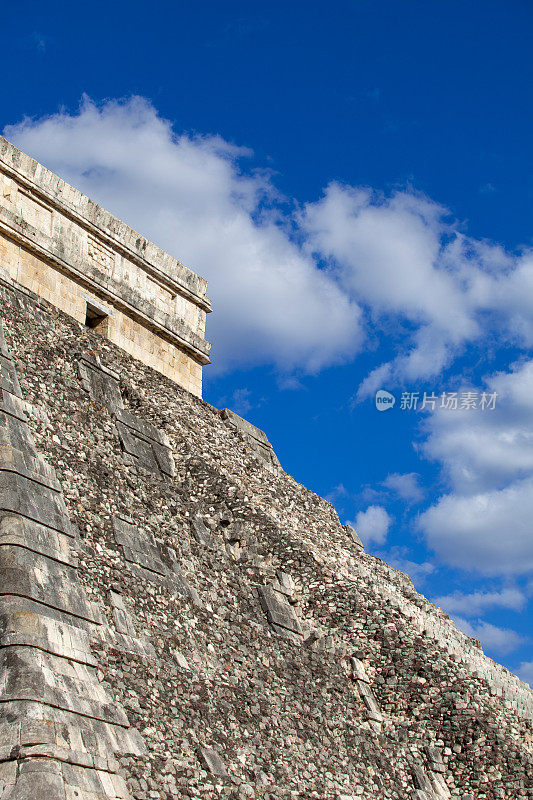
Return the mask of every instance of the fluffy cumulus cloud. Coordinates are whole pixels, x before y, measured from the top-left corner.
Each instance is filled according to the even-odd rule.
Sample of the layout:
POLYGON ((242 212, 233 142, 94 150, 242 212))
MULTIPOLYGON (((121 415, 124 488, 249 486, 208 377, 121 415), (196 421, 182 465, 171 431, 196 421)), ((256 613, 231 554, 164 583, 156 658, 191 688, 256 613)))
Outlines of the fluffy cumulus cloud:
POLYGON ((533 344, 533 253, 509 254, 496 244, 468 238, 442 205, 412 191, 398 191, 387 197, 365 188, 330 183, 322 197, 298 210, 296 202, 278 196, 272 176, 263 169, 253 169, 253 153, 216 135, 178 134, 147 100, 136 97, 97 105, 86 98, 77 112, 20 122, 4 129, 6 136, 207 278, 216 310, 209 321, 208 334, 214 342, 214 370, 252 364, 274 364, 286 377, 286 386, 297 385, 290 373, 311 372, 354 358, 368 335, 393 341, 398 355, 391 361, 378 365, 359 389, 360 398, 384 384, 393 384, 438 374, 467 345, 492 331, 516 343, 533 344))
POLYGON ((306 206, 303 223, 309 234, 311 248, 331 258, 340 266, 343 282, 370 307, 375 315, 400 313, 417 324, 433 324, 454 338, 474 335, 476 331, 470 315, 467 301, 453 275, 441 266, 442 257, 440 237, 444 209, 426 198, 402 191, 388 199, 380 198, 369 190, 341 186, 335 183, 328 187, 322 200, 306 206))
POLYGON ((533 689, 533 661, 528 662, 522 662, 517 672, 518 676, 524 681, 530 684, 533 689))
POLYGON ((471 623, 461 618, 455 618, 455 622, 458 628, 468 636, 478 639, 481 643, 484 649, 497 655, 507 655, 515 650, 528 640, 514 631, 509 629, 498 627, 490 623, 482 621, 475 623, 471 623))
POLYGON ((495 411, 456 411, 438 410, 431 414, 426 423, 427 438, 423 447, 427 456, 440 461, 450 490, 420 516, 420 526, 429 544, 449 565, 481 571, 488 575, 509 574, 527 574, 533 567, 533 362, 525 361, 515 365, 510 372, 497 374, 487 379, 487 389, 498 393, 495 411))
POLYGON ((468 617, 477 617, 488 609, 498 607, 518 611, 523 609, 527 601, 525 594, 518 588, 509 587, 498 591, 477 591, 469 593, 456 592, 452 594, 435 598, 433 602, 451 615, 459 614, 468 617))
POLYGON ((503 488, 515 479, 525 478, 533 474, 533 361, 527 360, 514 365, 510 372, 500 372, 486 379, 488 394, 496 392, 497 396, 494 410, 482 412, 437 409, 428 420, 426 427, 428 436, 422 449, 427 457, 441 462, 448 481, 456 493, 468 495, 479 491, 503 488))
POLYGON ((400 546, 396 545, 381 553, 376 554, 393 567, 401 571, 406 573, 417 587, 422 587, 425 585, 427 578, 435 572, 435 565, 429 561, 422 562, 422 563, 414 561, 409 557, 409 549, 404 545, 400 546))
POLYGON ((208 336, 214 341, 213 360, 217 369, 246 364, 270 363, 287 372, 297 367, 307 373, 352 357, 361 344, 360 309, 328 270, 319 268, 316 261, 294 241, 290 231, 290 220, 280 215, 281 202, 267 172, 245 169, 251 151, 237 147, 217 136, 175 135, 169 121, 161 118, 149 102, 139 97, 122 102, 112 100, 99 107, 86 98, 76 114, 62 112, 44 119, 23 121, 4 130, 5 136, 208 279, 216 312, 209 320, 208 336))
POLYGON ((468 496, 451 494, 443 497, 422 515, 421 524, 431 548, 435 550, 445 562, 453 566, 478 570, 488 575, 528 573, 533 570, 533 477, 498 490, 478 493, 468 496))
POLYGON ((383 486, 393 492, 401 499, 410 503, 416 503, 421 501, 425 495, 419 484, 419 474, 413 473, 390 473, 383 482, 383 486))
POLYGON ((386 509, 381 506, 375 505, 371 505, 364 511, 359 512, 354 523, 352 523, 361 539, 366 544, 376 543, 377 544, 383 544, 386 540, 389 529, 393 521, 392 517, 387 513, 386 509))
POLYGON ((469 343, 478 341, 490 331, 527 346, 533 341, 533 306, 531 289, 533 278, 533 256, 529 251, 512 256, 496 244, 472 239, 463 234, 445 208, 425 197, 409 191, 400 191, 387 198, 370 190, 332 183, 327 188, 322 199, 305 207, 300 223, 307 234, 307 248, 327 260, 338 276, 340 284, 366 311, 374 329, 386 330, 392 319, 399 336, 397 356, 392 361, 377 366, 359 388, 358 398, 363 399, 381 387, 438 375, 469 343))

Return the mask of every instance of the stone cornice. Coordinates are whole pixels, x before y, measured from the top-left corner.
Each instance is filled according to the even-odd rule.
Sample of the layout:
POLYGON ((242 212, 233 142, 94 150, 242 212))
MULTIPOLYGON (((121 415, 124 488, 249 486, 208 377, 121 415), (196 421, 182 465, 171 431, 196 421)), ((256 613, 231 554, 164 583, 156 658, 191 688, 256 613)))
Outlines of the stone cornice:
POLYGON ((115 217, 77 189, 71 186, 38 162, 20 151, 0 135, 0 170, 14 180, 47 206, 54 208, 86 230, 99 238, 110 247, 138 265, 154 280, 173 293, 181 295, 207 312, 211 311, 211 304, 206 295, 207 282, 170 255, 115 217))
POLYGON ((124 311, 131 317, 159 335, 189 353, 200 363, 204 365, 210 363, 209 356, 211 345, 193 331, 182 321, 163 312, 133 289, 120 284, 110 276, 88 263, 78 264, 74 261, 71 253, 68 260, 62 257, 57 240, 47 236, 0 204, 0 232, 53 265, 57 269, 75 278, 77 282, 93 292, 113 306, 124 311))

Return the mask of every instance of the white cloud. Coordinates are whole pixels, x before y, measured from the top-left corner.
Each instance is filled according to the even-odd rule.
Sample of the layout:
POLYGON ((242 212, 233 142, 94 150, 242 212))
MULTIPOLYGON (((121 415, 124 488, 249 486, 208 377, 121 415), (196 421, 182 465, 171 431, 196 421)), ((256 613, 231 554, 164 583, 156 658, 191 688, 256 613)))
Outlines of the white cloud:
POLYGON ((441 497, 436 504, 423 513, 420 518, 420 525, 431 548, 435 550, 444 561, 452 566, 479 571, 488 575, 523 574, 533 571, 533 477, 513 483, 503 489, 463 496, 454 494, 441 497))
POLYGON ((444 476, 451 490, 420 516, 419 523, 428 543, 444 561, 453 566, 476 570, 489 575, 525 574, 533 569, 533 362, 527 361, 515 365, 509 373, 498 373, 487 379, 487 388, 499 394, 495 411, 457 411, 437 410, 429 416, 425 424, 428 436, 421 450, 429 457, 441 462, 444 476))
POLYGON ((466 237, 443 207, 428 198, 409 191, 399 191, 386 198, 371 190, 330 183, 320 201, 305 205, 301 223, 308 236, 308 248, 329 260, 346 291, 368 310, 373 326, 398 337, 397 354, 393 360, 375 368, 359 388, 358 400, 368 397, 378 389, 439 374, 468 343, 479 340, 490 331, 526 346, 533 341, 533 254, 510 255, 499 245, 466 237))
POLYGON ((362 341, 359 309, 328 271, 319 269, 315 260, 290 237, 290 216, 284 220, 269 174, 241 167, 251 151, 234 146, 218 136, 175 135, 169 122, 159 116, 150 102, 138 97, 121 102, 112 100, 99 107, 86 98, 76 114, 64 112, 35 121, 27 119, 4 130, 5 136, 208 279, 215 312, 208 321, 208 336, 214 341, 213 360, 216 369, 251 363, 270 363, 282 370, 316 371, 325 366, 352 358, 362 341))
POLYGON ((362 382, 352 402, 353 407, 361 400, 374 396, 377 391, 381 389, 386 389, 390 384, 390 389, 395 382, 396 384, 396 379, 393 374, 393 365, 389 363, 385 363, 380 365, 371 371, 367 377, 362 382))
POLYGON ((524 681, 529 684, 533 689, 533 660, 528 662, 522 662, 520 666, 517 671, 518 676, 524 681))
POLYGON ((428 561, 420 563, 416 562, 409 558, 409 551, 407 547, 397 545, 392 547, 387 551, 382 554, 377 554, 393 567, 401 571, 406 573, 416 586, 421 586, 425 583, 428 576, 435 572, 435 565, 428 561))
POLYGON ((491 651, 499 655, 505 655, 515 650, 528 640, 512 630, 501 628, 484 621, 480 621, 476 623, 471 623, 459 617, 454 620, 457 627, 461 630, 468 636, 478 639, 485 650, 491 651))
MULTIPOLYGON (((452 249, 446 240, 457 237, 455 227, 446 220, 446 209, 424 197, 408 192, 399 192, 388 198, 381 197, 371 191, 331 183, 320 201, 306 205, 302 223, 309 236, 309 247, 332 260, 344 286, 360 303, 370 307, 373 320, 379 322, 380 318, 397 316, 414 326, 414 333, 410 339, 410 346, 391 364, 381 367, 378 382, 383 383, 385 377, 395 382, 401 375, 413 379, 438 373, 449 360, 454 349, 463 342, 478 337, 480 330, 458 272, 459 258, 451 259, 452 249)), ((361 396, 375 391, 376 377, 362 389, 361 396)))
POLYGON ((348 497, 349 493, 345 487, 341 482, 333 488, 325 497, 327 501, 333 504, 338 500, 342 498, 348 497))
POLYGON ((334 259, 340 267, 343 283, 370 306, 374 313, 401 313, 414 322, 433 323, 454 337, 474 334, 475 326, 470 318, 464 296, 453 277, 444 269, 439 269, 438 262, 441 257, 440 226, 445 209, 421 196, 401 191, 388 199, 380 198, 369 190, 343 186, 332 182, 327 188, 323 199, 305 208, 304 225, 310 236, 310 245, 319 252, 334 259))
POLYGON ((477 591, 470 593, 455 592, 452 594, 435 598, 433 602, 451 615, 458 614, 473 617, 480 615, 487 609, 497 607, 519 611, 524 608, 527 601, 526 596, 518 588, 505 588, 499 591, 477 591))
POLYGON ((394 492, 403 500, 413 503, 419 502, 423 499, 424 494, 419 484, 419 475, 413 472, 411 473, 392 473, 387 476, 382 485, 394 492))
POLYGON ((533 473, 533 361, 527 361, 513 365, 511 372, 495 374, 487 379, 487 390, 498 394, 495 411, 453 411, 438 409, 426 421, 427 438, 423 446, 423 451, 427 457, 441 462, 450 485, 456 493, 467 494, 478 491, 503 487, 514 479, 527 476, 533 473))
POLYGON ((296 213, 296 203, 279 197, 269 172, 250 167, 252 153, 215 135, 175 134, 170 122, 160 117, 148 101, 139 97, 96 105, 86 98, 77 113, 62 113, 6 127, 6 136, 208 279, 215 310, 209 321, 208 333, 213 342, 213 370, 252 364, 274 364, 282 373, 311 372, 352 359, 361 349, 367 331, 377 338, 389 338, 396 349, 395 358, 375 369, 359 389, 360 398, 382 386, 439 374, 465 346, 492 331, 518 344, 533 344, 533 252, 511 255, 495 243, 468 238, 442 205, 410 190, 398 191, 386 198, 367 188, 329 184, 322 198, 296 213))
POLYGON ((499 403, 506 402, 519 412, 533 412, 533 360, 529 361, 525 360, 512 365, 512 372, 500 372, 491 377, 488 383, 490 387, 491 391, 497 391, 499 398, 499 403))
POLYGON ((367 508, 365 512, 359 512, 354 523, 351 523, 364 543, 369 544, 373 542, 381 545, 385 542, 389 528, 393 521, 392 518, 382 506, 372 505, 367 508))

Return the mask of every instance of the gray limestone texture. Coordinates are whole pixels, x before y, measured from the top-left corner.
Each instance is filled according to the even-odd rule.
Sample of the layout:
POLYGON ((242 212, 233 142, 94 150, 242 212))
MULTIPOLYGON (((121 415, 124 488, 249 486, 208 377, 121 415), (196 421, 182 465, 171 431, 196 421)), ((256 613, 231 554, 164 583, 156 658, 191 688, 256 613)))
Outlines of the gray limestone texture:
POLYGON ((408 578, 365 552, 353 534, 341 526, 333 508, 256 452, 257 435, 237 430, 215 410, 0 276, 0 297, 6 341, 0 341, 1 354, 15 367, 19 389, 12 379, 1 389, 0 458, 7 494, 24 496, 28 512, 34 499, 40 509, 24 515, 13 500, 0 515, 0 585, 10 593, 0 594, 0 648, 4 697, 0 697, 0 798, 59 793, 63 800, 100 800, 130 796, 136 800, 244 800, 446 800, 529 800, 533 791, 531 743, 532 693, 524 683, 490 659, 412 586, 408 578), (170 452, 175 472, 144 468, 120 440, 117 423, 121 423, 139 448, 156 445, 170 452))

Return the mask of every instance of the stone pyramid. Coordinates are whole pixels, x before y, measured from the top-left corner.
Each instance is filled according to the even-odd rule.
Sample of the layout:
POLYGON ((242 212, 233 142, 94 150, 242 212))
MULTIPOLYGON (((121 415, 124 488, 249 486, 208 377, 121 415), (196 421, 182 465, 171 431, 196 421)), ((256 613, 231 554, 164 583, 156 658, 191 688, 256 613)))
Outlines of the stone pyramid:
POLYGON ((352 528, 342 527, 332 506, 285 474, 264 434, 229 411, 221 413, 1 273, 0 278, 1 353, 0 462, 0 659, 0 799, 65 800, 212 798, 371 800, 517 799, 533 797, 532 738, 533 694, 528 686, 489 658, 440 611, 415 591, 408 577, 366 553, 352 528))

